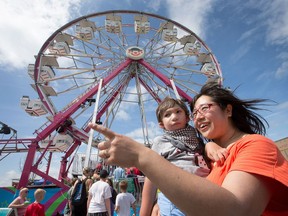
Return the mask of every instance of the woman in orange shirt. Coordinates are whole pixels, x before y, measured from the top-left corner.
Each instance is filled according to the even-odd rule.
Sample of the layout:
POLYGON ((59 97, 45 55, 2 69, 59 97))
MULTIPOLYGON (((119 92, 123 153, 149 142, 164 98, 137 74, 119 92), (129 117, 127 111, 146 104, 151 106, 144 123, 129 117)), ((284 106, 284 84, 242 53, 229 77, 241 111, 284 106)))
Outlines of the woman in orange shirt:
POLYGON ((90 127, 105 135, 108 139, 98 145, 101 157, 105 158, 107 164, 116 164, 123 167, 136 166, 177 206, 188 215, 240 216, 271 215, 288 215, 288 163, 276 146, 271 140, 263 136, 266 131, 260 116, 253 112, 256 104, 266 100, 240 100, 230 91, 220 87, 214 83, 206 83, 191 104, 192 118, 196 129, 206 138, 212 140, 228 150, 228 156, 223 164, 215 164, 211 172, 206 179, 185 172, 168 162, 149 148, 125 136, 121 135, 101 126, 91 123, 90 127))

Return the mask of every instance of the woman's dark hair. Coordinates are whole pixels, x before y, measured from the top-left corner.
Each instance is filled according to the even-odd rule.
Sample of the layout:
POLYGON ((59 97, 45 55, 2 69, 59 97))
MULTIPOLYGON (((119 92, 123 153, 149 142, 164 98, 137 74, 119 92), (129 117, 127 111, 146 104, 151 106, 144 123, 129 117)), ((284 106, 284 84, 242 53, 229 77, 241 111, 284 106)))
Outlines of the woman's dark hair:
POLYGON ((265 135, 266 131, 265 124, 269 126, 268 122, 261 116, 254 111, 257 110, 265 110, 260 108, 256 107, 256 105, 262 105, 266 102, 271 100, 263 99, 241 100, 235 96, 233 92, 218 85, 218 83, 212 82, 208 82, 201 88, 200 93, 196 95, 190 105, 191 112, 193 112, 194 106, 196 101, 203 95, 211 97, 213 101, 219 105, 224 111, 228 104, 232 105, 233 108, 232 113, 232 120, 234 125, 240 130, 246 133, 251 134, 255 134, 253 133, 265 135))
POLYGON ((105 179, 108 180, 106 181, 110 183, 108 183, 112 188, 113 186, 113 180, 110 178, 105 179))

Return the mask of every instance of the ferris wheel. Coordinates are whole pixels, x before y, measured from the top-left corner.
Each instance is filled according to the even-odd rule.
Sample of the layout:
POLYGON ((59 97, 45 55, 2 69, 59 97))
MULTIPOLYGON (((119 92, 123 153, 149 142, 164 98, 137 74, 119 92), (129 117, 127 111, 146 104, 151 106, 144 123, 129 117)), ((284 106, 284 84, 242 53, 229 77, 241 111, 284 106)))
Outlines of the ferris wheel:
MULTIPOLYGON (((33 154, 40 148, 43 155, 56 151, 64 153, 58 180, 51 178, 48 173, 37 170, 37 166, 40 162, 35 162, 28 157, 23 168, 30 170, 21 175, 21 184, 27 183, 29 171, 48 179, 58 185, 63 186, 61 179, 66 176, 70 167, 67 163, 67 158, 71 156, 78 146, 89 141, 89 129, 86 125, 93 120, 93 105, 97 104, 96 121, 110 128, 117 117, 122 106, 130 107, 138 106, 143 136, 143 142, 149 146, 150 140, 146 118, 147 114, 147 107, 152 103, 159 103, 164 97, 169 96, 189 102, 193 97, 207 81, 213 80, 222 85, 222 75, 219 63, 209 47, 192 31, 186 27, 174 21, 158 15, 143 12, 123 10, 115 10, 87 15, 71 21, 54 32, 44 43, 36 57, 35 63, 28 66, 28 73, 34 81, 32 85, 40 98, 31 100, 27 95, 21 99, 21 107, 32 116, 45 116, 48 121, 35 132, 37 137, 32 142, 34 147, 29 149, 30 158, 34 158, 33 154)), ((99 138, 97 134, 93 137, 93 146, 99 138)))

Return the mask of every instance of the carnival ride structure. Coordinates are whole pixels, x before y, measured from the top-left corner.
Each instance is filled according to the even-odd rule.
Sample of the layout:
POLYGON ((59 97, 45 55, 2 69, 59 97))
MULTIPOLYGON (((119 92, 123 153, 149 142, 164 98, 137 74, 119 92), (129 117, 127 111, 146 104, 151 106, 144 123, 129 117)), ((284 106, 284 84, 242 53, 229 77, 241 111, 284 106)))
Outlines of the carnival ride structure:
MULTIPOLYGON (((97 143, 103 139, 99 134, 91 132, 87 125, 91 120, 110 128, 118 117, 121 106, 138 107, 143 137, 143 143, 148 146, 151 141, 148 133, 147 118, 147 108, 152 103, 159 103, 164 97, 169 96, 181 99, 186 102, 191 101, 193 96, 198 92, 203 84, 210 80, 216 81, 221 85, 223 80, 220 66, 215 56, 207 45, 194 32, 177 22, 161 16, 145 12, 122 10, 115 10, 91 14, 78 18, 66 24, 57 30, 46 40, 36 56, 35 63, 28 65, 28 73, 34 82, 31 85, 38 95, 38 99, 32 99, 28 96, 22 96, 20 104, 22 109, 30 115, 48 119, 45 123, 35 131, 35 138, 18 138, 12 129, 13 134, 10 138, 0 140, 0 160, 15 152, 28 152, 23 168, 18 188, 22 187, 27 185, 31 174, 37 175, 67 192, 68 186, 64 183, 73 162, 74 153, 80 145, 87 144, 85 164, 90 166, 89 155, 91 148, 97 148, 97 143), (62 154, 58 178, 52 177, 49 172, 54 152, 62 154), (44 170, 39 166, 42 162, 47 164, 44 170)), ((4 134, 6 125, 1 122, 4 134)))

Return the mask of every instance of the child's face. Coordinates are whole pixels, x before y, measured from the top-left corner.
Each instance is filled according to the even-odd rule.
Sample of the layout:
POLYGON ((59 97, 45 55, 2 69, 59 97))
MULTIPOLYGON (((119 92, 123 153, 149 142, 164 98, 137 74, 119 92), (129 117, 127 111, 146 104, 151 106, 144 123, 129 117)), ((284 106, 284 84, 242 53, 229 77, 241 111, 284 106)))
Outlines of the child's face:
POLYGON ((185 112, 182 108, 177 105, 172 108, 167 109, 163 114, 162 118, 162 122, 159 122, 159 126, 164 129, 170 131, 172 131, 185 128, 187 124, 189 121, 189 117, 186 116, 185 112))

